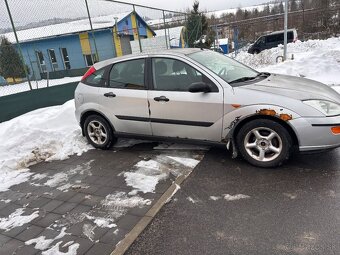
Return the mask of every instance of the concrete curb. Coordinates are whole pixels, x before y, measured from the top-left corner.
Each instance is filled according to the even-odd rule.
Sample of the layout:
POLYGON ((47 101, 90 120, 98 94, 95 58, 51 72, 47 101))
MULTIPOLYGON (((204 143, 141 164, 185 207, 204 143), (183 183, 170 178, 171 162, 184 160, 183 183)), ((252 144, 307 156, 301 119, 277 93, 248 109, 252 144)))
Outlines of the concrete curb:
POLYGON ((110 255, 123 255, 129 248, 137 238, 150 223, 159 211, 169 200, 178 190, 178 188, 183 182, 191 173, 194 170, 192 169, 188 174, 179 176, 165 192, 159 199, 150 209, 145 215, 135 226, 125 237, 124 239, 119 242, 114 250, 110 255))

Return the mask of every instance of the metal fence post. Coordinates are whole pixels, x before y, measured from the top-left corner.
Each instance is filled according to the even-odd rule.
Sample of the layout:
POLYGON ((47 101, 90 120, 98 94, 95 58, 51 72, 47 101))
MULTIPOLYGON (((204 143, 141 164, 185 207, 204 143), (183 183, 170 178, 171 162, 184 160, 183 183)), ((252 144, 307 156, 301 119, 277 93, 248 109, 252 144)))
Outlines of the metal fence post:
POLYGON ((165 14, 164 10, 162 11, 163 15, 163 20, 164 26, 165 36, 167 50, 168 48, 169 50, 168 39, 166 27, 166 23, 165 14))
POLYGON ((24 66, 24 71, 31 91, 32 89, 32 87, 31 82, 29 78, 28 72, 25 64, 23 55, 20 43, 19 42, 15 26, 13 20, 10 10, 7 0, 5 0, 6 9, 7 9, 10 20, 12 26, 13 32, 15 36, 16 42, 18 46, 19 53, 21 58, 21 60, 24 66))
POLYGON ((285 0, 285 7, 284 24, 284 60, 287 60, 287 45, 288 37, 287 33, 288 27, 288 0, 285 0))
POLYGON ((135 5, 133 5, 133 12, 135 16, 136 22, 136 27, 138 39, 140 50, 141 54, 142 52, 142 48, 140 36, 138 23, 135 9, 135 5))
POLYGON ((98 52, 97 48, 96 41, 93 28, 92 22, 91 18, 88 4, 87 0, 85 0, 86 7, 89 21, 91 30, 92 38, 93 38, 94 44, 96 55, 97 61, 100 61, 98 52))

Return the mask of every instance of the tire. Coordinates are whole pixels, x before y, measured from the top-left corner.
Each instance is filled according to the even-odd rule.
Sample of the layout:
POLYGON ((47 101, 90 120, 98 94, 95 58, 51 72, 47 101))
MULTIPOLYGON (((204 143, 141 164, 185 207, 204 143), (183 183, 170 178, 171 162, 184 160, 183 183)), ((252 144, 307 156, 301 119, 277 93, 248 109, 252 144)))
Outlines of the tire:
POLYGON ((249 122, 242 126, 236 137, 236 144, 243 158, 251 164, 258 167, 270 168, 271 167, 277 167, 283 164, 291 156, 293 142, 289 132, 280 124, 274 121, 266 119, 257 119, 249 122))
POLYGON ((113 136, 113 131, 109 123, 102 117, 98 115, 89 115, 91 116, 87 117, 84 123, 84 127, 83 127, 85 135, 89 143, 94 147, 98 149, 101 149, 106 150, 112 147, 117 140, 117 138, 113 136))

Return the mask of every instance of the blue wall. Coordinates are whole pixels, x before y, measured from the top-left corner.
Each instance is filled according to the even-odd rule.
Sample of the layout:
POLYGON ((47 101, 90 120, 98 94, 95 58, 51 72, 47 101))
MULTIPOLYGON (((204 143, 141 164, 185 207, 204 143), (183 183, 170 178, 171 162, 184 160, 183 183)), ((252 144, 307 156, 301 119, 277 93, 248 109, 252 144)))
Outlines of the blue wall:
MULTIPOLYGON (((35 40, 21 43, 23 53, 26 64, 28 65, 31 71, 30 77, 33 78, 40 79, 40 67, 36 53, 36 51, 42 51, 48 72, 52 72, 52 65, 47 49, 54 49, 58 65, 58 70, 65 70, 61 52, 61 48, 66 48, 68 53, 71 69, 78 69, 87 67, 82 51, 79 36, 78 34, 73 34, 71 35, 62 35, 51 38, 35 40), (34 73, 35 77, 32 77, 34 73)), ((98 30, 94 32, 99 58, 100 61, 115 57, 116 56, 113 38, 112 28, 107 28, 109 29, 98 30)), ((133 41, 133 34, 131 16, 131 14, 118 23, 118 32, 123 33, 127 29, 133 41)), ((147 36, 146 29, 146 24, 144 20, 137 15, 137 20, 140 24, 139 30, 140 36, 145 37, 147 36)), ((89 39, 91 47, 92 53, 95 54, 95 46, 91 31, 88 31, 89 39)))

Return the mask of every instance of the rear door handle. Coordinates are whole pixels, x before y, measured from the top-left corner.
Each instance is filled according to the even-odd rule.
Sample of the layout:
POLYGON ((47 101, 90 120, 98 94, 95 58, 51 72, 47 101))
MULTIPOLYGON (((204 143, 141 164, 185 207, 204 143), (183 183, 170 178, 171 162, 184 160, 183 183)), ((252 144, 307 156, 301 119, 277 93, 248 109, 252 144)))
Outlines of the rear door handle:
POLYGON ((155 97, 154 100, 158 102, 163 101, 161 102, 166 102, 170 101, 168 98, 164 96, 159 96, 161 97, 155 97))
POLYGON ((111 97, 109 98, 117 97, 115 96, 117 95, 112 92, 107 92, 109 93, 105 93, 104 96, 107 97, 111 97))

